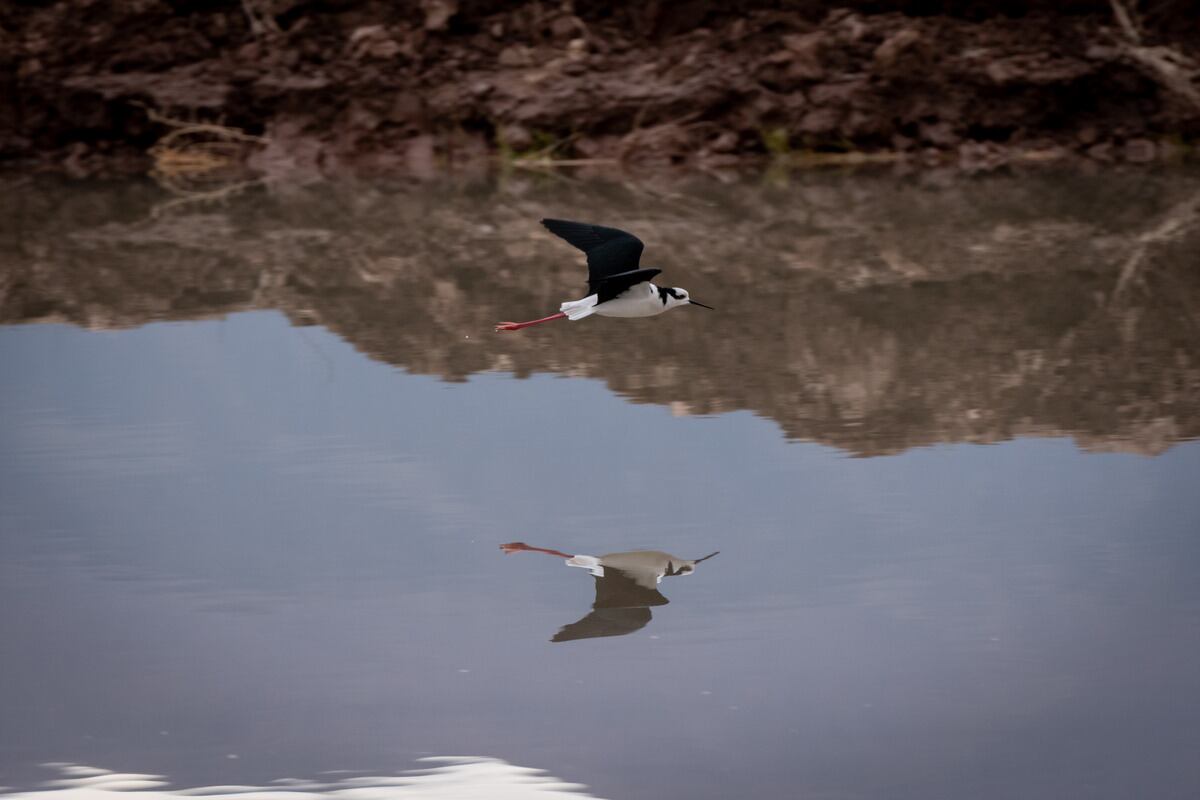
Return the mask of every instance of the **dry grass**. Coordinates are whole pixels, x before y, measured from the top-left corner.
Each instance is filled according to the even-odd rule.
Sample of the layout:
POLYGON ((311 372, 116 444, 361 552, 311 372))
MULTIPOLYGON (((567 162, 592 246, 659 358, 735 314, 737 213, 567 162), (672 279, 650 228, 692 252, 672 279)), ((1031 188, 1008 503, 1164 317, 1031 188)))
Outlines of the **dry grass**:
POLYGON ((172 117, 142 104, 149 119, 171 129, 150 148, 148 153, 154 160, 154 172, 167 177, 199 176, 236 166, 246 157, 248 148, 266 144, 268 140, 263 137, 247 133, 237 128, 217 123, 199 122, 172 117))

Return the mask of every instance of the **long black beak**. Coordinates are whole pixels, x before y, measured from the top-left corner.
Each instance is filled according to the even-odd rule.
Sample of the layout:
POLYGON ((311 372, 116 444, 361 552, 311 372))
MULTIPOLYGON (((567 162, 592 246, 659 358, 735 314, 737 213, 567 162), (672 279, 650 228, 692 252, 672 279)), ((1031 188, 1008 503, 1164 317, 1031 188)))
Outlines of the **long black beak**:
POLYGON ((712 553, 694 561, 695 565, 705 560, 707 560, 719 554, 719 551, 717 551, 712 553))
POLYGON ((705 308, 712 310, 716 310, 712 307, 694 300, 689 300, 690 304, 696 305, 705 308))

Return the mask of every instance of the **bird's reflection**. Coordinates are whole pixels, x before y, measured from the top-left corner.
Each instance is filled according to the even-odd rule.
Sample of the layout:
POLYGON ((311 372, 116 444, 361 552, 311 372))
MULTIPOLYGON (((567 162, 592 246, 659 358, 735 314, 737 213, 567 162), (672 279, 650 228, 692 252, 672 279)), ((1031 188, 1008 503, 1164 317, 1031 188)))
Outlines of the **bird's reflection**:
POLYGON ((620 552, 599 556, 565 553, 557 550, 532 546, 522 542, 512 542, 499 546, 505 554, 520 552, 537 552, 564 558, 568 566, 588 569, 594 577, 595 597, 591 612, 578 621, 563 627, 550 640, 559 642, 590 638, 627 635, 646 626, 652 618, 651 606, 666 605, 669 601, 657 588, 663 578, 693 574, 697 565, 719 553, 715 552, 698 559, 684 559, 662 551, 648 550, 620 552))

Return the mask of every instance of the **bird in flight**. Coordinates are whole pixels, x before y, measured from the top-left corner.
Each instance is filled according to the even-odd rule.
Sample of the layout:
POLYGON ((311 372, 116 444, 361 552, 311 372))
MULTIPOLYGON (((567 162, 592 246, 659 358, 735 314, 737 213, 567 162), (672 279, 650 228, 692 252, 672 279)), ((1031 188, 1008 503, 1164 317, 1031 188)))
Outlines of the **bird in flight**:
POLYGON ((496 332, 513 331, 562 318, 577 321, 593 314, 614 317, 645 317, 660 314, 669 309, 689 304, 711 309, 712 307, 691 299, 687 291, 677 287, 659 287, 649 281, 662 271, 656 268, 642 268, 638 265, 645 245, 638 238, 622 230, 585 223, 554 219, 542 219, 542 223, 548 230, 587 254, 589 296, 580 300, 564 302, 560 307, 560 312, 544 318, 525 322, 502 322, 495 326, 496 332))

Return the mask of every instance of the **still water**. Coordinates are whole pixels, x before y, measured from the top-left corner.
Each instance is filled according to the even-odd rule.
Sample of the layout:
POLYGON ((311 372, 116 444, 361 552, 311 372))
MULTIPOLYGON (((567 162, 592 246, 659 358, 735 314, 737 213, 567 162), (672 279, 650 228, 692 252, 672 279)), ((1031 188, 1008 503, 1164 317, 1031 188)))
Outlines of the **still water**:
POLYGON ((216 796, 291 798, 523 797, 686 798, 1195 798, 1200 792, 1200 174, 1139 172, 958 178, 845 175, 617 179, 533 173, 410 184, 260 184, 197 198, 144 182, 82 183, 7 177, 0 189, 0 785, 28 800, 216 796), (536 224, 548 215, 626 226, 648 242, 643 261, 718 310, 680 309, 655 319, 565 321, 498 336, 492 322, 540 317, 582 294, 582 258, 536 224))

